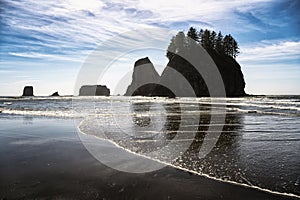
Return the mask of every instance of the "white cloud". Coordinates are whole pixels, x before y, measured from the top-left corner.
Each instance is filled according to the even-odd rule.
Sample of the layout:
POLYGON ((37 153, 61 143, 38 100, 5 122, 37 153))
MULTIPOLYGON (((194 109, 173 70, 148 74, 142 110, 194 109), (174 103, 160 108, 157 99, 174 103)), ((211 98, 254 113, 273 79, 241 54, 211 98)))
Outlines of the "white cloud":
POLYGON ((256 43, 241 47, 241 53, 236 60, 241 64, 244 75, 246 83, 246 92, 253 94, 299 94, 299 81, 300 73, 299 69, 300 65, 300 41, 279 41, 271 40, 269 41, 261 41, 260 43, 256 43))
POLYGON ((263 41, 260 43, 252 44, 248 46, 241 47, 241 53, 239 57, 238 56, 238 61, 245 63, 246 62, 250 63, 253 62, 261 62, 270 61, 274 62, 280 60, 290 60, 295 59, 299 61, 300 63, 300 41, 263 41))
POLYGON ((150 1, 146 0, 142 0, 137 4, 139 9, 148 9, 157 14, 157 18, 152 19, 154 20, 165 21, 175 21, 198 20, 202 20, 210 22, 214 20, 227 18, 231 16, 233 11, 238 10, 243 11, 247 11, 256 7, 260 3, 270 2, 272 0, 255 0, 251 1, 243 0, 225 0, 221 1, 217 0, 201 1, 190 0, 182 1, 176 1, 168 0, 164 1, 158 0, 152 0, 150 1))
POLYGON ((234 11, 238 10, 245 12, 255 7, 259 7, 259 3, 264 3, 272 1, 270 0, 238 1, 227 0, 225 1, 219 1, 215 0, 194 2, 194 0, 180 1, 143 0, 139 1, 134 1, 130 0, 109 2, 94 0, 89 0, 85 1, 75 0, 62 1, 56 0, 42 2, 31 0, 25 1, 17 1, 8 2, 19 8, 23 9, 21 11, 17 9, 8 11, 6 17, 10 25, 15 28, 25 31, 32 32, 33 36, 51 43, 55 43, 59 46, 68 43, 69 47, 91 46, 96 45, 112 36, 129 30, 133 30, 141 28, 150 28, 159 25, 169 25, 174 22, 187 21, 192 21, 189 23, 194 23, 198 21, 204 21, 208 24, 221 24, 217 22, 220 18, 223 22, 220 26, 224 26, 224 20, 234 17, 234 11), (56 38, 46 38, 45 35, 51 36, 56 38))
POLYGON ((64 61, 79 62, 83 62, 84 58, 85 58, 84 55, 80 55, 80 57, 70 57, 69 55, 65 56, 63 55, 47 54, 32 52, 11 52, 8 54, 14 56, 18 57, 31 58, 42 59, 58 61, 64 61))

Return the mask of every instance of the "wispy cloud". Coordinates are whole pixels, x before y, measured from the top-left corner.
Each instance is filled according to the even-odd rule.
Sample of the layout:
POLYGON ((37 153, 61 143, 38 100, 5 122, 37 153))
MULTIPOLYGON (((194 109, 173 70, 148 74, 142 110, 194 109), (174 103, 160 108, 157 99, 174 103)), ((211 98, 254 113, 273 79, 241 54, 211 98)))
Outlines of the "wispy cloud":
POLYGON ((179 22, 187 22, 191 25, 201 24, 205 26, 212 26, 211 24, 218 26, 220 20, 232 19, 236 17, 236 11, 242 12, 246 12, 257 7, 263 3, 269 2, 272 0, 236 1, 215 1, 217 0, 196 3, 190 0, 184 2, 180 1, 162 1, 158 0, 148 1, 116 1, 112 2, 108 1, 89 0, 83 3, 79 0, 57 1, 59 0, 46 1, 42 3, 33 0, 21 1, 6 1, 6 9, 2 14, 3 22, 7 24, 9 28, 8 32, 15 32, 19 39, 25 40, 25 45, 32 46, 34 42, 52 50, 62 51, 67 48, 92 48, 114 35, 130 30, 142 28, 162 26, 171 28, 179 22), (30 38, 21 38, 22 34, 32 37, 30 38))
POLYGON ((70 57, 70 55, 64 55, 50 54, 46 54, 34 52, 9 52, 9 55, 17 57, 28 58, 42 59, 56 61, 62 61, 79 62, 79 63, 83 62, 85 54, 86 55, 88 54, 86 53, 82 55, 78 55, 73 57, 70 57))
POLYGON ((262 41, 262 42, 254 44, 252 44, 248 46, 241 47, 241 55, 237 58, 241 62, 245 62, 252 63, 250 62, 260 63, 268 61, 276 62, 280 61, 289 60, 298 60, 299 63, 300 61, 300 41, 262 41))

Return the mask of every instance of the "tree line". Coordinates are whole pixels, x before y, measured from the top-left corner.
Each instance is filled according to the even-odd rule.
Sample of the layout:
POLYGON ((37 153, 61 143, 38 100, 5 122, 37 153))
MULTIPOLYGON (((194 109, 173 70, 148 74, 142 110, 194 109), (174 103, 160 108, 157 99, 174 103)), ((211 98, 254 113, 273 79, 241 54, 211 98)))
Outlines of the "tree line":
POLYGON ((190 41, 191 39, 195 41, 199 45, 200 45, 205 49, 209 51, 214 51, 222 55, 226 55, 232 57, 232 58, 236 58, 239 53, 239 49, 237 41, 229 34, 224 36, 222 34, 219 30, 218 34, 214 31, 200 29, 200 31, 198 31, 194 27, 190 27, 189 32, 188 30, 187 35, 182 31, 178 32, 175 37, 173 36, 170 43, 168 47, 167 54, 166 56, 170 59, 173 57, 174 53, 171 52, 173 52, 177 53, 180 51, 186 51, 186 50, 191 48, 191 45, 195 43, 190 41))

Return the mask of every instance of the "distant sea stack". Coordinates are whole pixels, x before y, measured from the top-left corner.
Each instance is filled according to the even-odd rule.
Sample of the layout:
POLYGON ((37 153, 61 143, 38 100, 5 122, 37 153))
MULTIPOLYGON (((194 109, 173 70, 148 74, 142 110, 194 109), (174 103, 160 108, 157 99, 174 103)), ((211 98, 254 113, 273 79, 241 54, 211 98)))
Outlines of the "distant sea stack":
POLYGON ((54 97, 57 96, 61 96, 57 93, 59 92, 55 92, 50 96, 54 97))
POLYGON ((79 96, 109 96, 110 94, 110 90, 104 85, 84 85, 80 88, 79 92, 79 96))
POLYGON ((132 81, 130 85, 129 85, 125 94, 125 96, 151 96, 152 92, 156 85, 152 83, 158 83, 160 79, 160 77, 149 58, 145 57, 136 61, 134 65, 134 70, 132 76, 132 81))
POLYGON ((23 90, 23 92, 22 96, 34 96, 33 93, 33 87, 31 86, 25 86, 23 90))

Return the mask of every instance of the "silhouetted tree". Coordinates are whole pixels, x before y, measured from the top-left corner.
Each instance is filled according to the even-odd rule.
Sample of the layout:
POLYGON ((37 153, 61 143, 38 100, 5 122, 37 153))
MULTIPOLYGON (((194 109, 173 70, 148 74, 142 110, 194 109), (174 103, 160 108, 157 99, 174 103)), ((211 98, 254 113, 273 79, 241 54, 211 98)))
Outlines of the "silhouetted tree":
POLYGON ((177 53, 184 50, 185 46, 185 42, 186 38, 185 40, 185 35, 183 31, 181 31, 175 36, 175 40, 174 40, 176 48, 175 52, 177 53))
POLYGON ((168 47, 166 55, 169 60, 171 60, 174 55, 174 52, 176 52, 175 37, 174 35, 171 39, 171 41, 168 47))
POLYGON ((224 54, 230 56, 233 54, 232 47, 232 38, 230 34, 228 36, 227 34, 224 38, 223 43, 224 54))
POLYGON ((210 35, 209 42, 210 46, 208 47, 211 49, 215 49, 216 41, 216 36, 217 36, 215 31, 212 31, 210 35))
POLYGON ((216 39, 215 49, 219 54, 223 54, 224 53, 223 44, 223 36, 220 30, 219 32, 216 39))
POLYGON ((195 47, 200 44, 198 43, 200 40, 199 35, 197 31, 194 27, 191 27, 188 32, 187 35, 186 40, 186 44, 187 48, 185 49, 189 52, 190 51, 194 51, 195 47))
POLYGON ((206 49, 210 49, 211 44, 210 43, 210 34, 211 34, 209 30, 205 29, 207 30, 204 30, 204 31, 201 38, 201 45, 206 49))
POLYGON ((186 41, 186 37, 183 31, 179 31, 176 36, 171 38, 171 41, 168 47, 166 55, 171 60, 175 53, 176 54, 180 52, 183 52, 186 47, 185 46, 186 41))
POLYGON ((199 42, 199 36, 196 29, 194 27, 190 27, 189 32, 188 30, 187 36, 198 42, 199 42))
POLYGON ((194 46, 192 45, 200 45, 207 50, 214 51, 220 54, 229 56, 235 58, 239 53, 239 48, 238 44, 234 38, 230 35, 231 34, 223 36, 220 30, 218 34, 214 31, 211 31, 207 29, 203 30, 202 28, 198 33, 194 27, 190 27, 186 37, 183 31, 178 32, 176 36, 171 39, 166 56, 170 59, 176 54, 179 52, 184 53, 188 53, 193 50, 194 46), (196 43, 193 41, 192 40, 196 40, 196 43), (174 52, 175 53, 171 53, 171 51, 174 52))
POLYGON ((198 31, 199 42, 202 46, 202 38, 204 31, 203 29, 200 29, 199 33, 198 31))
POLYGON ((237 56, 240 52, 239 53, 239 48, 237 43, 235 39, 233 39, 233 45, 232 43, 233 52, 233 56, 232 54, 233 58, 234 58, 238 57, 237 56))

